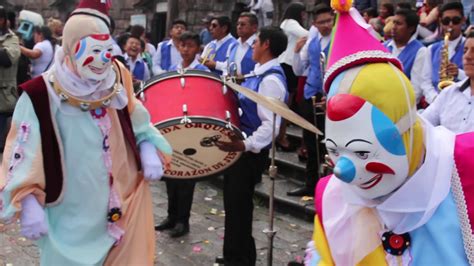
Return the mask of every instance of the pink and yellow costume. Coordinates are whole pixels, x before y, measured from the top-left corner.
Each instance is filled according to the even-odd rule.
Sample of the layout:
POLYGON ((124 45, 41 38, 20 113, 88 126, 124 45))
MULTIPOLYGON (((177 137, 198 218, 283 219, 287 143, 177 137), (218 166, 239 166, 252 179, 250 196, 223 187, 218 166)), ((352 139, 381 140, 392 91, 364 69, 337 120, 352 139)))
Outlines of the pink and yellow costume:
POLYGON ((329 58, 328 71, 325 78, 325 87, 328 92, 326 127, 326 144, 330 156, 335 165, 334 174, 324 178, 318 183, 315 193, 316 212, 313 240, 308 245, 305 263, 310 265, 474 265, 474 239, 473 235, 474 213, 474 134, 469 133, 457 136, 443 127, 433 127, 417 115, 413 89, 409 81, 403 74, 400 63, 372 36, 369 26, 362 22, 360 16, 351 7, 351 1, 340 1, 331 3, 339 11, 329 58))

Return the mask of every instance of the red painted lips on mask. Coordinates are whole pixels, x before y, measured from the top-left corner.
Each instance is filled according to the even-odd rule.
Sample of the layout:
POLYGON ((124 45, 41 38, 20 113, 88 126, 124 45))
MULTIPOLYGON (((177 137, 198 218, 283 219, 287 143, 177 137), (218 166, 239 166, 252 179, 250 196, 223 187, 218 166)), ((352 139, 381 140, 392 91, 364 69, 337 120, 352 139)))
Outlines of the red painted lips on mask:
POLYGON ((392 169, 388 166, 384 164, 376 162, 371 162, 366 165, 366 170, 373 173, 388 174, 395 174, 394 170, 392 169))

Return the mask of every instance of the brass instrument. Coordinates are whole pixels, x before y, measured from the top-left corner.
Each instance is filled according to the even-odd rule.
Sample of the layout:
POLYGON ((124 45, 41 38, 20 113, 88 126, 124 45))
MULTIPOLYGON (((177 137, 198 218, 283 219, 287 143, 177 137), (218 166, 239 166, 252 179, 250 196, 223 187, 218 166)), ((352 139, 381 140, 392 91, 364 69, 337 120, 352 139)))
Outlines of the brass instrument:
POLYGON ((450 76, 447 72, 447 68, 450 63, 449 58, 449 53, 448 48, 449 44, 449 40, 451 33, 451 29, 449 28, 445 34, 444 37, 444 43, 443 47, 441 51, 441 62, 439 72, 439 78, 438 89, 441 90, 453 84, 454 84, 454 77, 450 76))

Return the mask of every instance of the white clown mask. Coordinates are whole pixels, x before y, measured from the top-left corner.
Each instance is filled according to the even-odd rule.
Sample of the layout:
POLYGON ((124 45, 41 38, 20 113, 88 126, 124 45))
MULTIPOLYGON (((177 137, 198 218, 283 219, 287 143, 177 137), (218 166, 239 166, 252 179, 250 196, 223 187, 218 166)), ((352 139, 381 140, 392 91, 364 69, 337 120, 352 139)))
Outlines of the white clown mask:
POLYGON ((335 176, 344 182, 350 184, 349 188, 364 199, 374 199, 385 196, 399 188, 407 179, 409 171, 409 163, 402 137, 394 123, 375 106, 359 97, 348 94, 339 94, 332 97, 328 102, 326 125, 326 145, 329 155, 335 166, 334 171, 335 176))
POLYGON ((74 63, 77 71, 80 77, 87 80, 99 81, 104 80, 112 69, 111 66, 112 62, 113 40, 109 34, 94 34, 83 38, 78 42, 75 48, 74 63))

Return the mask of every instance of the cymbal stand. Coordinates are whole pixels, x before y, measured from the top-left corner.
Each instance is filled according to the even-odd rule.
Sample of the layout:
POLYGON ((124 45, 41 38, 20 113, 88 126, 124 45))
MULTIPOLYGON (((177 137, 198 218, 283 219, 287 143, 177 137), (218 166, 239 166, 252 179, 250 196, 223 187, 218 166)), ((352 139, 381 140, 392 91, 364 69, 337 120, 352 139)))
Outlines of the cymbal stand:
MULTIPOLYGON (((319 142, 319 138, 317 134, 315 134, 316 142, 316 151, 317 171, 317 180, 319 180, 321 176, 321 168, 320 155, 319 142)), ((325 114, 324 112, 318 112, 318 104, 316 101, 316 96, 312 96, 311 98, 312 100, 313 114, 314 124, 317 128, 318 126, 318 116, 322 114, 322 115, 326 115, 325 114)))
POLYGON ((269 168, 269 174, 271 182, 270 188, 269 199, 269 228, 262 230, 267 235, 268 239, 268 244, 267 265, 272 266, 273 258, 273 244, 274 236, 276 235, 276 231, 273 226, 274 220, 274 197, 275 183, 275 179, 277 175, 277 167, 275 164, 275 154, 276 146, 275 142, 276 136, 276 113, 273 113, 273 125, 272 136, 271 159, 271 164, 269 168))

